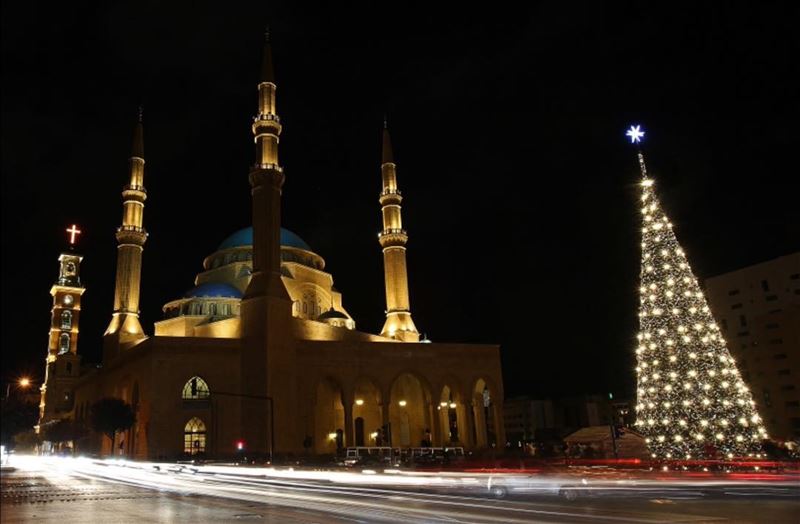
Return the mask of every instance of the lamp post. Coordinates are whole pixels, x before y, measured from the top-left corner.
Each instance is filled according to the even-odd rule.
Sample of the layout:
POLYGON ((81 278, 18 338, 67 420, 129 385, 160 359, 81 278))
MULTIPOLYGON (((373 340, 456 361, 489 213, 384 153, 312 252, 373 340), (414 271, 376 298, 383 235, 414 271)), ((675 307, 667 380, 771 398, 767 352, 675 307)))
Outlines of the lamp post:
POLYGON ((270 463, 273 463, 274 447, 274 409, 273 398, 269 396, 252 395, 235 393, 214 391, 211 395, 228 396, 233 397, 262 400, 267 400, 269 403, 270 432, 269 447, 269 453, 270 463))
MULTIPOLYGON (((22 377, 16 382, 16 387, 23 389, 28 388, 31 384, 30 378, 26 377, 22 377)), ((10 394, 12 382, 7 383, 6 400, 10 399, 10 394)))

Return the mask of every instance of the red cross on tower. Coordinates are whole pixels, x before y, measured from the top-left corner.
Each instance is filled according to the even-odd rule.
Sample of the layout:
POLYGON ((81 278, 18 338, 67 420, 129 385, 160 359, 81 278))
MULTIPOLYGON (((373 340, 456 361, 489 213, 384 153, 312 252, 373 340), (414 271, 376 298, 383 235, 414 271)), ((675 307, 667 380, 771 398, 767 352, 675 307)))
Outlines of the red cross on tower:
POLYGON ((76 235, 82 234, 81 230, 77 229, 77 226, 74 224, 69 228, 65 230, 69 233, 70 233, 70 242, 69 240, 70 245, 74 245, 76 240, 76 235))

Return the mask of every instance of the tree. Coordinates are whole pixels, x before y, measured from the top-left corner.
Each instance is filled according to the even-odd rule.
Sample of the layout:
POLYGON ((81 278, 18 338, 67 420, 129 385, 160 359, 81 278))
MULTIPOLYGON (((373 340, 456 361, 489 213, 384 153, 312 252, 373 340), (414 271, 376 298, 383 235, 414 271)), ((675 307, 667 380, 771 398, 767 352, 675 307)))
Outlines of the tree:
POLYGON ((82 438, 86 436, 86 428, 81 424, 69 419, 61 419, 42 428, 43 439, 54 444, 59 444, 67 442, 71 442, 75 443, 82 438))
POLYGON ((34 404, 13 397, 7 398, 2 402, 2 412, 0 416, 2 423, 0 426, 0 442, 9 448, 13 448, 15 443, 15 435, 32 430, 38 419, 39 412, 38 407, 34 404))
POLYGON ((116 439, 116 433, 120 431, 124 431, 132 427, 135 422, 135 415, 131 405, 118 398, 107 398, 101 399, 92 405, 90 409, 90 424, 92 429, 97 432, 108 436, 111 440, 111 454, 114 455, 116 439))
POLYGON ((19 433, 13 438, 16 445, 15 449, 25 451, 33 452, 37 446, 41 444, 41 437, 35 430, 31 429, 27 431, 19 433))
MULTIPOLYGON (((744 382, 710 310, 704 295, 654 190, 654 180, 647 175, 643 154, 639 151, 639 162, 643 178, 641 182, 642 248, 638 345, 636 350, 638 383, 637 388, 636 425, 642 432, 654 458, 665 459, 687 459, 702 456, 710 443, 728 459, 760 451, 760 441, 767 437, 750 391, 744 382)), ((630 133, 639 131, 638 126, 627 133, 635 141, 639 140, 630 133)))

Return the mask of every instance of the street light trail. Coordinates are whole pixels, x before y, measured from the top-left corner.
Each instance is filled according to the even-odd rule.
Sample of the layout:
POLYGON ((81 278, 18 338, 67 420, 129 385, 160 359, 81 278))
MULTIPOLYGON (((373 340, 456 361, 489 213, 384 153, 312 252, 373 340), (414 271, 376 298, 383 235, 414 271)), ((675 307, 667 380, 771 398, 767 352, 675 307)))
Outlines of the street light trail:
POLYGON ((680 481, 600 480, 585 476, 577 478, 481 473, 438 473, 392 470, 359 472, 347 471, 322 471, 215 465, 182 465, 165 463, 15 456, 18 467, 56 477, 60 485, 84 478, 94 483, 112 483, 165 493, 210 497, 259 504, 292 512, 310 511, 339 519, 375 521, 478 522, 494 523, 539 522, 688 522, 718 520, 713 514, 695 510, 688 514, 675 504, 702 502, 702 490, 712 489, 721 494, 733 492, 736 500, 766 495, 786 499, 800 495, 796 484, 740 481, 736 483, 693 479, 680 481), (524 483, 511 493, 518 496, 500 501, 488 498, 489 488, 499 483, 513 490, 515 482, 524 483), (566 502, 557 496, 566 486, 587 497, 584 503, 566 502), (613 500, 621 501, 623 497, 640 502, 639 507, 614 505, 613 500), (672 501, 670 506, 652 504, 658 500, 672 501), (551 492, 551 498, 529 496, 551 492), (525 482, 541 484, 526 488, 525 482))

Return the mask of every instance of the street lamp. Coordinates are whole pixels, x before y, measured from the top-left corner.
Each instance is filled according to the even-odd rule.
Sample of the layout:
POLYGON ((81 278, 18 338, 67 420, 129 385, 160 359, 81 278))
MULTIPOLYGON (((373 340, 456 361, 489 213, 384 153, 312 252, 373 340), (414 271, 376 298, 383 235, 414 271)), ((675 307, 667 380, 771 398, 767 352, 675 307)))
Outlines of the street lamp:
MULTIPOLYGON (((27 377, 22 377, 17 380, 16 386, 22 389, 28 388, 31 384, 31 379, 27 377)), ((12 382, 7 383, 6 399, 9 399, 11 390, 12 382)))

